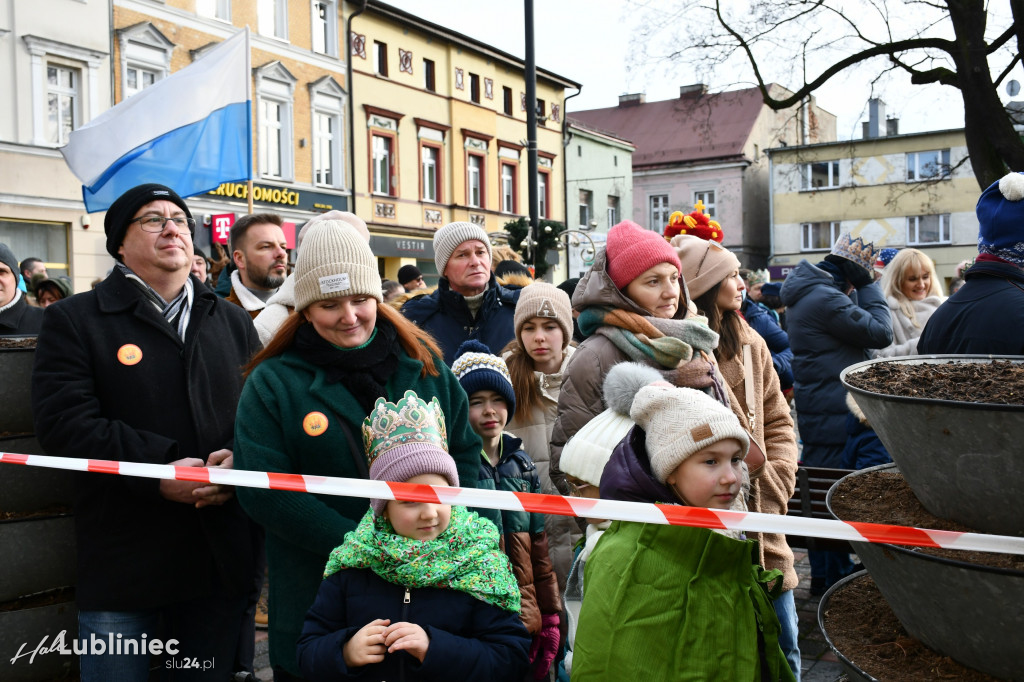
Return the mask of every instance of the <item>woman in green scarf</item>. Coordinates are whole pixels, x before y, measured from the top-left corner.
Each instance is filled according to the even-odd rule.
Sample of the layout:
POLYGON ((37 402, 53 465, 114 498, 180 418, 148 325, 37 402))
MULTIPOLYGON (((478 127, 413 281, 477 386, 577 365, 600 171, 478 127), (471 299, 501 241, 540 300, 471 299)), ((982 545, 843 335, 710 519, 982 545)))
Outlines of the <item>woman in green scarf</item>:
MULTIPOLYGON (((308 613, 296 653, 304 678, 311 680, 468 680, 519 681, 526 675, 530 638, 519 618, 520 594, 506 555, 499 548, 496 526, 461 507, 434 503, 375 500, 354 531, 331 553, 316 600, 308 613)), ((455 463, 448 453, 443 415, 436 397, 428 405, 409 390, 397 404, 380 399, 362 425, 372 479, 444 486, 460 485, 455 463)))

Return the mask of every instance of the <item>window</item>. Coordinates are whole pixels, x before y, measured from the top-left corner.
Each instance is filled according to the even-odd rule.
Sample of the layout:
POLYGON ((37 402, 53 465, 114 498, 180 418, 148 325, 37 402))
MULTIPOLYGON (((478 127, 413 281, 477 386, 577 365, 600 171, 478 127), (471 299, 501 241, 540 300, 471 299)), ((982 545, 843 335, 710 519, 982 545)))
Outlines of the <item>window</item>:
POLYGON ((70 131, 78 127, 80 119, 78 112, 80 77, 78 70, 51 64, 47 69, 47 117, 46 142, 57 145, 67 144, 70 131))
POLYGON ((387 46, 384 42, 374 41, 374 63, 375 73, 386 77, 388 74, 387 46))
POLYGON ((801 251, 829 250, 838 238, 840 231, 840 223, 836 221, 828 222, 806 223, 802 224, 802 236, 801 251))
POLYGON ((906 158, 907 166, 907 181, 916 181, 949 177, 950 171, 950 149, 934 151, 908 153, 906 158))
POLYGON ((921 245, 950 243, 950 214, 941 214, 937 215, 914 216, 907 219, 907 245, 921 245))
POLYGON ((394 190, 392 178, 393 174, 393 138, 385 135, 372 134, 372 192, 376 194, 394 195, 394 190))
POLYGON ((516 182, 516 166, 508 163, 501 163, 501 172, 502 204, 501 211, 508 213, 516 213, 516 208, 517 191, 516 182))
POLYGON ((669 215, 668 203, 669 199, 668 195, 651 195, 649 198, 649 208, 650 222, 649 224, 651 228, 660 230, 668 223, 669 215))
POLYGON ((309 86, 313 111, 313 167, 315 184, 333 187, 343 187, 343 151, 344 147, 343 130, 343 116, 345 101, 345 92, 329 75, 317 81, 309 86))
POLYGON ((579 190, 579 228, 583 230, 590 229, 591 216, 593 215, 593 195, 591 191, 587 190, 579 190))
POLYGON ((280 62, 272 62, 256 69, 255 86, 257 103, 258 157, 259 172, 263 177, 285 180, 293 180, 293 111, 294 85, 296 80, 280 62))
POLYGON ((480 82, 480 77, 476 74, 470 73, 470 97, 472 102, 476 103, 480 103, 481 99, 480 82))
POLYGON ((68 265, 69 253, 69 227, 67 223, 0 219, 0 235, 15 254, 31 254, 45 262, 50 277, 70 274, 68 265))
POLYGON ((157 72, 147 69, 129 66, 126 73, 126 79, 124 85, 124 98, 126 99, 141 90, 152 85, 160 78, 157 72))
POLYGON ((423 59, 424 85, 425 89, 431 92, 436 92, 436 86, 435 65, 434 61, 427 59, 423 59))
POLYGON ((538 214, 539 218, 544 219, 548 218, 548 204, 549 206, 548 188, 549 184, 548 179, 548 173, 543 171, 538 171, 538 214))
MULTIPOLYGON (((699 202, 703 207, 704 213, 708 215, 710 219, 716 219, 716 202, 715 191, 710 190, 706 191, 694 191, 694 203, 695 207, 699 202)), ((664 224, 668 224, 666 219, 664 224)))
POLYGON ((336 57, 338 53, 338 42, 337 33, 338 21, 336 0, 313 0, 311 13, 312 25, 312 48, 314 52, 336 57))
POLYGON ((801 170, 801 190, 808 190, 830 188, 838 187, 840 183, 839 176, 839 161, 829 161, 825 162, 811 163, 802 165, 801 170))
POLYGON ((261 35, 270 36, 287 40, 287 0, 258 0, 258 30, 261 35))
POLYGON ((421 165, 422 201, 439 202, 440 172, 440 147, 423 144, 421 148, 421 165))
POLYGON ((512 89, 508 87, 502 87, 503 95, 503 113, 509 116, 513 116, 513 96, 512 89))
POLYGON ((482 208, 484 205, 484 196, 483 192, 484 182, 484 157, 470 152, 467 156, 467 204, 472 207, 482 208))
POLYGON ((609 195, 607 198, 607 214, 608 226, 609 228, 615 225, 619 222, 619 197, 609 195))
POLYGON ((170 72, 170 59, 175 45, 149 21, 116 31, 120 48, 121 90, 120 96, 122 100, 126 99, 166 77, 170 72))
POLYGON ((537 120, 540 125, 545 125, 546 121, 546 105, 545 100, 538 98, 536 101, 536 110, 537 120))
POLYGON ((228 22, 231 20, 231 0, 197 0, 196 10, 199 15, 217 19, 228 22))

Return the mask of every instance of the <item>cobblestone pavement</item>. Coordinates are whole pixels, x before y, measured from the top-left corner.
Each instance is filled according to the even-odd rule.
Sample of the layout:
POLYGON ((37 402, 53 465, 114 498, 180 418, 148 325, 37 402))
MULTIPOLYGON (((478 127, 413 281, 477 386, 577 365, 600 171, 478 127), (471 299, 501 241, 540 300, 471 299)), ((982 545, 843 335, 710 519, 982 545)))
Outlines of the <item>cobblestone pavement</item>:
MULTIPOLYGON (((843 679, 841 667, 834 653, 830 649, 818 627, 817 620, 817 610, 820 597, 810 596, 810 568, 806 552, 802 550, 795 550, 796 568, 800 581, 794 593, 799 618, 800 646, 802 658, 802 682, 834 682, 843 679)), ((259 680, 268 681, 274 679, 269 665, 267 631, 257 629, 256 638, 256 675, 259 680)))

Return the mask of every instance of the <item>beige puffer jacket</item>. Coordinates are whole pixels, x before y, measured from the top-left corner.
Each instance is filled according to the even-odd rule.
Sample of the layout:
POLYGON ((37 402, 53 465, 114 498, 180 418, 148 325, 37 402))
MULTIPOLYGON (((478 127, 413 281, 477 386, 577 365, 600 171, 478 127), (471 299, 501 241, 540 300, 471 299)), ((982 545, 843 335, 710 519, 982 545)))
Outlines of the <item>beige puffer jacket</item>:
MULTIPOLYGON (((558 465, 562 449, 568 439, 593 418, 606 409, 603 396, 603 384, 608 370, 616 364, 631 360, 628 356, 617 348, 608 338, 594 333, 585 339, 577 348, 563 374, 562 384, 558 402, 558 416, 552 429, 550 475, 553 484, 565 495, 569 494, 569 487, 558 465)), ((590 306, 605 306, 646 316, 650 314, 627 297, 615 286, 606 270, 606 254, 601 250, 590 269, 579 282, 572 298, 573 308, 579 312, 590 306)), ((684 319, 688 314, 689 295, 681 279, 681 303, 675 319, 684 319)))
MULTIPOLYGON (((766 455, 766 463, 759 469, 751 473, 751 490, 748 508, 752 511, 784 515, 787 511, 788 501, 794 492, 798 462, 798 450, 789 406, 781 391, 777 373, 774 369, 770 352, 762 337, 741 318, 742 328, 741 344, 751 346, 751 352, 755 411, 755 426, 752 434, 766 455)), ((798 583, 793 554, 783 534, 747 534, 760 542, 761 564, 767 569, 780 569, 784 573, 783 590, 794 589, 798 583)), ((749 431, 742 353, 731 359, 720 363, 720 369, 728 387, 731 409, 749 431)))
MULTIPOLYGON (((560 370, 554 374, 534 373, 541 395, 542 405, 533 405, 525 420, 514 415, 505 428, 523 441, 522 447, 533 460, 537 467, 543 494, 560 494, 550 479, 549 472, 551 434, 557 414, 558 401, 564 373, 575 350, 574 346, 567 346, 560 370)), ((548 553, 557 574, 560 591, 564 590, 565 584, 572 561, 574 545, 582 534, 576 522, 571 517, 548 515, 545 524, 545 530, 548 537, 548 553)), ((506 360, 511 353, 506 352, 502 355, 506 360)))

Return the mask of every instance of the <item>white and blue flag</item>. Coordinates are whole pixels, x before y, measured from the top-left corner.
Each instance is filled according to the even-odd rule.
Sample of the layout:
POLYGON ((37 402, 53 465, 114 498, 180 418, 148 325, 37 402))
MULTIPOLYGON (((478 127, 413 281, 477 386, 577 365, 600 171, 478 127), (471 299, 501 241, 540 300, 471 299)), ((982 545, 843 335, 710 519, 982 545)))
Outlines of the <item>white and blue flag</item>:
POLYGON ((196 62, 130 97, 70 134, 68 144, 60 149, 70 169, 83 182, 83 197, 87 212, 105 211, 124 191, 143 183, 158 183, 173 188, 182 198, 215 189, 222 183, 252 179, 251 77, 249 70, 249 34, 246 28, 214 48, 196 62))

